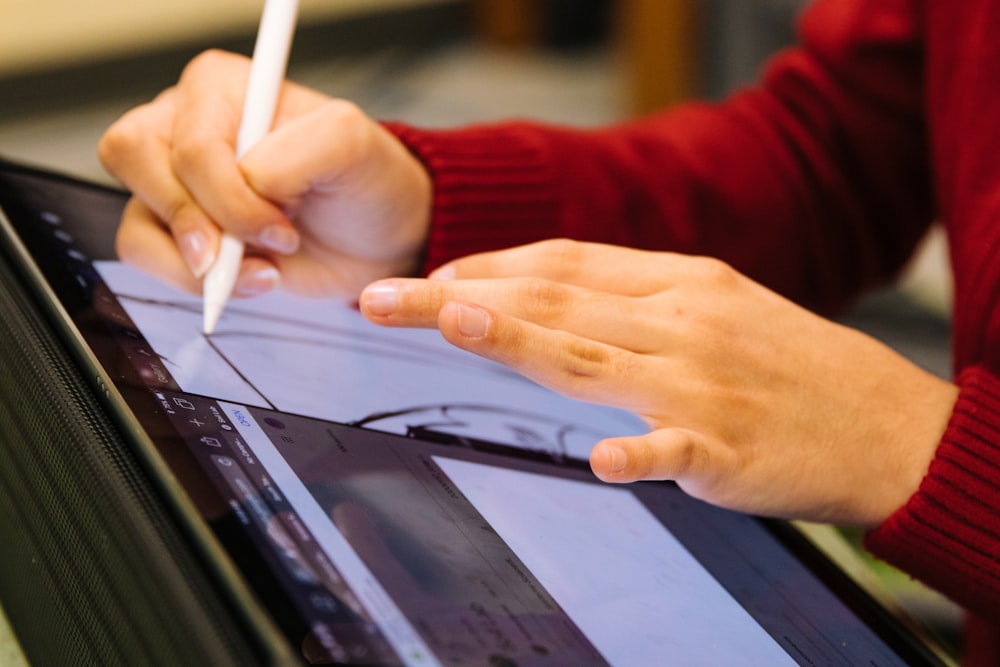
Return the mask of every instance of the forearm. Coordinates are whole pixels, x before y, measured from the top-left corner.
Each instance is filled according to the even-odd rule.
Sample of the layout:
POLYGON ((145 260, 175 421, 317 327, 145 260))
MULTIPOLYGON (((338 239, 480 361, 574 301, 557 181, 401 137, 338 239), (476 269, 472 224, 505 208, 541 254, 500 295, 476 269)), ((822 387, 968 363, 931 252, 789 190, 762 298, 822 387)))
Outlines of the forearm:
POLYGON ((803 45, 773 62, 762 84, 719 105, 691 104, 616 127, 588 130, 520 123, 429 132, 393 125, 396 132, 431 172, 436 190, 428 258, 432 266, 464 254, 559 237, 717 256, 760 282, 812 307, 836 307, 865 287, 891 278, 906 260, 933 217, 921 109, 919 60, 910 31, 878 32, 895 3, 818 3, 803 22, 803 45), (826 20, 821 39, 810 26, 826 20))

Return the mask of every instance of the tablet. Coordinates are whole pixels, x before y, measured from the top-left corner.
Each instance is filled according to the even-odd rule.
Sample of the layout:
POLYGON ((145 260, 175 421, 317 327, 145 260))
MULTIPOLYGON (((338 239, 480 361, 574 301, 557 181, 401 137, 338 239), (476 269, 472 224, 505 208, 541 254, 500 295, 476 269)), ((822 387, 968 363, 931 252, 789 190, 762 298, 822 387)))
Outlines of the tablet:
POLYGON ((602 437, 643 432, 644 424, 632 414, 568 400, 488 361, 448 346, 437 332, 383 329, 367 323, 350 303, 301 299, 283 293, 230 303, 213 336, 202 335, 200 298, 173 290, 113 259, 113 234, 127 195, 117 190, 10 163, 0 168, 0 221, 6 260, 18 266, 125 433, 134 455, 145 461, 171 509, 203 544, 202 559, 226 561, 211 570, 238 574, 219 583, 241 604, 253 604, 278 628, 289 652, 306 664, 543 666, 548 665, 940 665, 939 657, 823 557, 791 525, 723 510, 690 498, 670 482, 603 485, 585 465, 589 448, 602 437))

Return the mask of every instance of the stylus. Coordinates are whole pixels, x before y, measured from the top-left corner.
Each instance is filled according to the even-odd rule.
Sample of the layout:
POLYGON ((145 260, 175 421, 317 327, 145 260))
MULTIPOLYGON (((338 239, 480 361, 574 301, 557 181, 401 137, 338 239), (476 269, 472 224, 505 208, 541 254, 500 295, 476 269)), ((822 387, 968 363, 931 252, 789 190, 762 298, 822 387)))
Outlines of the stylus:
MULTIPOLYGON (((265 0, 254 49, 237 141, 236 154, 238 160, 270 131, 280 88, 284 78, 298 12, 298 0, 265 0)), ((203 330, 206 335, 213 332, 231 294, 238 275, 244 250, 243 242, 231 234, 224 233, 221 240, 218 255, 206 275, 203 288, 203 330)))

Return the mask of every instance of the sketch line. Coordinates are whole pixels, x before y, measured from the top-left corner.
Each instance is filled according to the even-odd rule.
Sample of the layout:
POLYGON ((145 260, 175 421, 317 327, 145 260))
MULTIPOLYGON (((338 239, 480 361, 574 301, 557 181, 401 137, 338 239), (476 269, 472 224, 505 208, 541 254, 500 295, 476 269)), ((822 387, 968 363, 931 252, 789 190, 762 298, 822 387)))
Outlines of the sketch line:
POLYGON ((222 352, 222 351, 215 343, 212 336, 205 334, 201 334, 212 349, 225 364, 229 366, 238 377, 249 387, 272 409, 277 411, 278 407, 263 393, 227 355, 222 352))
MULTIPOLYGON (((408 342, 405 349, 401 348, 398 340, 388 337, 380 338, 377 333, 367 332, 363 335, 344 327, 333 327, 302 319, 284 316, 268 315, 238 308, 227 308, 228 318, 243 317, 328 335, 328 338, 313 338, 301 335, 297 336, 277 334, 251 330, 218 330, 212 337, 216 339, 228 339, 247 338, 334 349, 353 349, 363 352, 370 352, 408 362, 439 368, 443 365, 465 370, 485 371, 510 379, 530 383, 527 379, 502 365, 484 362, 471 355, 459 359, 447 354, 443 354, 433 346, 423 345, 418 342, 408 342)), ((170 308, 193 314, 200 314, 202 306, 190 302, 150 298, 122 293, 116 293, 117 299, 160 308, 170 308)))

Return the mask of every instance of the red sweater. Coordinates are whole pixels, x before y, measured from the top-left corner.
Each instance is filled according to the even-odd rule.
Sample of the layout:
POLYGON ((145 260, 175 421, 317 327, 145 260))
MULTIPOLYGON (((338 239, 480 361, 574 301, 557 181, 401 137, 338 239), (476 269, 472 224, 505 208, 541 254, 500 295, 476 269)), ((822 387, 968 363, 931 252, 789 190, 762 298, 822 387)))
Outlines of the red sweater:
POLYGON ((954 599, 974 614, 966 661, 970 664, 1000 664, 1000 391, 1000 15, 1000 0, 818 0, 800 17, 801 44, 773 59, 759 87, 743 90, 721 105, 691 104, 617 127, 585 130, 517 123, 428 132, 397 125, 395 130, 432 172, 436 188, 428 259, 431 266, 465 254, 552 237, 565 237, 718 256, 769 287, 813 308, 832 313, 863 290, 894 279, 933 220, 942 221, 949 235, 955 278, 953 333, 955 379, 962 391, 927 477, 911 500, 866 538, 869 550, 954 599))

